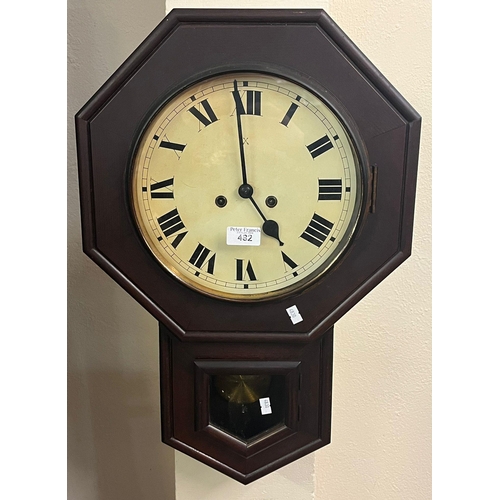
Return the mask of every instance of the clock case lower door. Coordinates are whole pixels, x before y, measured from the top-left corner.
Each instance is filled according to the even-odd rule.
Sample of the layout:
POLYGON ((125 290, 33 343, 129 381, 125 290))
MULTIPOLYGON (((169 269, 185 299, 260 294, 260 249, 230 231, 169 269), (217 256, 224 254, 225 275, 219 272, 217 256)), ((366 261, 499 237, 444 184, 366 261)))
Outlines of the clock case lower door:
POLYGON ((311 343, 193 342, 180 342, 164 325, 160 324, 160 365, 162 438, 163 442, 246 484, 329 443, 332 389, 333 343, 333 329, 311 343))

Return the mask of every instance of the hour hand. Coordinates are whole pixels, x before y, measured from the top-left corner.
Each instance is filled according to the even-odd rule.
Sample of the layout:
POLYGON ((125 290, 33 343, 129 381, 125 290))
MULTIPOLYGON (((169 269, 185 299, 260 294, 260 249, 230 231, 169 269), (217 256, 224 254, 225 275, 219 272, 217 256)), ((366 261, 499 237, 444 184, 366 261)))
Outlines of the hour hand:
POLYGON ((279 243, 282 247, 284 243, 280 240, 279 235, 279 227, 277 222, 273 220, 268 220, 260 209, 252 196, 253 192, 251 188, 248 190, 242 189, 245 185, 240 187, 239 193, 241 197, 250 199, 250 200, 264 221, 262 228, 263 232, 268 236, 275 238, 279 243))
POLYGON ((284 244, 279 238, 279 227, 277 222, 273 220, 266 220, 263 225, 262 229, 265 234, 278 240, 280 246, 283 246, 284 244))

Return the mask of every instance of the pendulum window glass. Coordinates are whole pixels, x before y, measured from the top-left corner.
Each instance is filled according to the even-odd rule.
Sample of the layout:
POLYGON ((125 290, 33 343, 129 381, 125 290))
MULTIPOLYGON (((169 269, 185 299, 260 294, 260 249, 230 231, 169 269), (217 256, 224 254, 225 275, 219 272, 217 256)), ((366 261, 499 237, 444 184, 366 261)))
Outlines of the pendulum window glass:
POLYGON ((248 441, 265 433, 267 434, 285 425, 286 392, 285 383, 285 376, 281 375, 246 374, 232 375, 211 375, 210 392, 210 424, 244 441, 248 441))

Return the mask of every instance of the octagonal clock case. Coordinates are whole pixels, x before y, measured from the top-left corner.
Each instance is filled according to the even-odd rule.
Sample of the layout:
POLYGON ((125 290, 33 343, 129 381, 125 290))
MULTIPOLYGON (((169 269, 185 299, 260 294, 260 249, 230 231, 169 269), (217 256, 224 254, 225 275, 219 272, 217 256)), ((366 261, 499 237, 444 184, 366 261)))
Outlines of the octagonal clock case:
POLYGON ((160 321, 161 424, 163 441, 245 484, 329 443, 334 323, 410 255, 421 118, 323 10, 206 10, 180 9, 170 13, 76 115, 76 125, 84 252, 160 321))

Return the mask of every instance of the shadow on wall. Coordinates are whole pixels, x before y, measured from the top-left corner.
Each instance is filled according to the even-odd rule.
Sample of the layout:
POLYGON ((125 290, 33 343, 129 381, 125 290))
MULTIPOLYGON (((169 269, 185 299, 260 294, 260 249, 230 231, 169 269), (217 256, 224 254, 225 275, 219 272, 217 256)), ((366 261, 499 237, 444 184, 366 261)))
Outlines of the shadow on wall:
MULTIPOLYGON (((122 374, 124 373, 96 371, 89 374, 87 387, 80 391, 74 391, 69 401, 68 427, 82 436, 88 436, 92 443, 83 443, 73 451, 70 457, 71 466, 77 475, 88 474, 93 477, 93 489, 97 490, 97 498, 105 500, 112 499, 135 500, 139 499, 162 500, 173 499, 174 460, 172 450, 161 442, 158 406, 158 391, 151 386, 151 373, 122 374), (89 410, 85 411, 86 404, 89 410)), ((79 385, 78 377, 70 374, 68 383, 75 388, 79 385)))
POLYGON ((171 500, 175 499, 174 482, 174 451, 161 442, 158 367, 158 327, 150 316, 130 299, 82 253, 74 128, 74 115, 161 20, 165 14, 164 0, 125 1, 121 0, 69 0, 67 8, 68 24, 68 316, 68 497, 72 500, 171 500))

